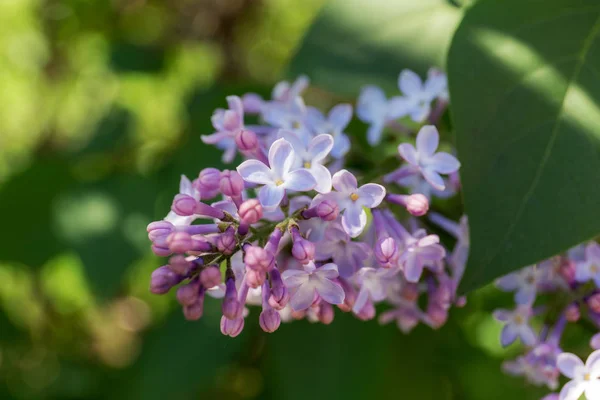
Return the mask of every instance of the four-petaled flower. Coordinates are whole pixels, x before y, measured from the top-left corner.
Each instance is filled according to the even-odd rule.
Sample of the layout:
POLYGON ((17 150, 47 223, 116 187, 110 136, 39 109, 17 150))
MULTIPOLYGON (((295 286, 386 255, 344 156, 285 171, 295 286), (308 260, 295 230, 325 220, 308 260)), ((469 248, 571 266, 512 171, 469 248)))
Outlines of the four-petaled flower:
POLYGON ((228 163, 232 162, 237 152, 237 146, 235 142, 235 138, 237 133, 244 128, 244 111, 241 99, 237 96, 228 96, 227 101, 229 106, 229 110, 220 109, 216 109, 211 119, 213 127, 218 131, 210 135, 202 135, 201 138, 204 143, 209 144, 213 144, 224 151, 222 158, 223 162, 228 163))
POLYGON ((305 266, 303 270, 292 269, 284 271, 282 275, 285 284, 292 292, 290 303, 291 307, 296 311, 304 310, 311 306, 315 300, 316 295, 326 302, 332 304, 342 304, 345 297, 345 293, 342 287, 334 281, 338 276, 338 270, 336 265, 332 263, 325 264, 317 269, 312 261, 305 266))
POLYGON ((520 305, 514 311, 504 310, 502 309, 494 311, 494 318, 499 321, 506 323, 501 334, 501 344, 506 347, 512 343, 519 337, 526 346, 531 346, 535 344, 537 340, 536 336, 532 328, 529 326, 528 321, 532 314, 530 306, 520 305))
POLYGON ((324 133, 329 134, 333 137, 334 143, 331 152, 332 157, 337 158, 343 157, 350 149, 350 141, 348 137, 344 132, 352 117, 352 106, 349 104, 339 104, 332 108, 326 117, 317 109, 312 107, 308 108, 306 120, 308 126, 315 134, 324 133))
POLYGON ((364 208, 375 208, 381 203, 385 196, 386 192, 385 188, 378 184, 369 183, 357 188, 357 181, 354 175, 346 170, 342 170, 333 175, 332 184, 336 192, 332 192, 314 197, 313 206, 325 200, 331 200, 337 203, 342 213, 342 217, 341 222, 344 229, 351 237, 356 237, 361 234, 365 227, 367 222, 367 215, 364 208))
POLYGON ((400 261, 403 266, 404 276, 408 282, 418 282, 422 274, 424 266, 432 266, 444 258, 446 254, 445 250, 439 243, 439 237, 436 235, 426 235, 425 230, 418 230, 414 235, 405 239, 405 249, 400 257, 400 261))
POLYGON ((384 300, 387 294, 388 286, 393 282, 390 278, 391 274, 389 269, 381 268, 377 269, 369 267, 365 267, 360 269, 354 278, 355 281, 360 287, 358 294, 353 307, 353 312, 358 313, 362 309, 369 300, 376 302, 384 300))
POLYGON ((398 80, 398 86, 404 96, 402 97, 405 114, 409 115, 413 121, 421 123, 431 114, 431 104, 437 97, 444 97, 447 89, 447 79, 445 74, 441 73, 433 74, 429 74, 428 78, 424 83, 416 72, 406 69, 400 73, 398 80))
POLYGON ((398 150, 402 158, 403 158, 421 173, 426 180, 436 189, 441 190, 445 190, 445 184, 440 174, 450 174, 456 171, 460 168, 460 163, 453 155, 442 152, 436 152, 439 144, 439 135, 435 126, 429 125, 422 127, 417 136, 416 143, 416 149, 412 144, 404 143, 399 145, 398 150))
POLYGON ((289 142, 292 146, 296 156, 294 168, 303 168, 308 170, 313 176, 317 183, 314 189, 320 193, 326 193, 331 191, 331 174, 328 168, 323 165, 323 162, 331 150, 334 144, 332 136, 327 134, 322 134, 309 139, 306 135, 299 135, 291 131, 285 130, 280 130, 279 136, 289 142))
POLYGON ((583 393, 590 400, 600 399, 600 350, 596 350, 588 356, 585 365, 580 358, 573 354, 569 353, 563 353, 558 356, 557 361, 557 365, 562 374, 571 379, 562 389, 559 396, 559 400, 578 400, 583 393))
POLYGON ((585 259, 576 264, 575 279, 579 282, 583 283, 593 279, 597 287, 600 288, 600 245, 595 242, 590 242, 585 248, 585 259))
POLYGON ((339 222, 331 222, 326 228, 316 248, 315 258, 319 261, 323 261, 331 259, 338 266, 340 277, 349 278, 358 270, 362 267, 365 261, 370 255, 370 249, 367 244, 362 242, 352 241, 350 237, 339 222))
POLYGON ((267 210, 274 210, 279 205, 283 198, 286 190, 299 191, 309 191, 315 188, 317 182, 311 173, 305 169, 300 169, 292 170, 295 160, 295 155, 291 144, 284 139, 278 139, 270 146, 268 158, 270 167, 257 160, 247 160, 238 166, 237 170, 244 180, 251 183, 260 184, 264 185, 259 192, 258 198, 263 207, 267 210))
POLYGON ((374 86, 365 86, 362 90, 358 99, 356 112, 358 117, 364 122, 371 124, 367 131, 367 140, 370 145, 377 145, 381 140, 383 130, 386 124, 399 118, 406 115, 404 100, 400 97, 393 97, 389 101, 381 88, 374 86))
POLYGON ((496 280, 495 284, 500 289, 504 291, 515 291, 515 303, 523 305, 529 305, 533 303, 536 297, 538 284, 544 279, 545 273, 543 269, 536 266, 530 266, 509 274, 496 280))

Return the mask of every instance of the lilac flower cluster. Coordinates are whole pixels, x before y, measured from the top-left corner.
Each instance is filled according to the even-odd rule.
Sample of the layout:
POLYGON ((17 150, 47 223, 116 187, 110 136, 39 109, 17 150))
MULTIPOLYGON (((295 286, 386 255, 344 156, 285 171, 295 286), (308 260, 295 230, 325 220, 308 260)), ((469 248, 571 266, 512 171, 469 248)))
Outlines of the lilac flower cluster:
POLYGON ((574 354, 563 352, 560 346, 564 330, 567 325, 585 319, 600 332, 600 245, 594 241, 573 248, 565 253, 497 279, 496 286, 501 290, 514 293, 516 308, 512 310, 496 310, 493 317, 505 324, 501 334, 501 343, 505 347, 518 340, 527 347, 526 353, 515 360, 504 363, 504 368, 507 373, 524 377, 533 384, 546 386, 552 390, 558 389, 560 374, 570 379, 560 392, 548 395, 543 400, 578 400, 584 393, 588 400, 600 399, 600 336, 599 332, 591 339, 590 347, 595 350, 588 358, 585 364, 574 354), (531 324, 537 320, 541 321, 537 331, 531 324), (552 294, 546 298, 539 296, 548 293, 552 294))
MULTIPOLYGON (((326 114, 305 104, 301 94, 308 86, 308 79, 303 76, 293 83, 281 82, 274 89, 270 101, 255 94, 227 97, 228 109, 215 110, 212 119, 215 133, 201 138, 205 143, 214 145, 223 151, 223 161, 229 163, 238 157, 244 160, 232 170, 203 169, 193 181, 182 177, 179 191, 166 218, 148 225, 148 235, 157 256, 169 257, 168 264, 153 271, 150 287, 153 293, 162 294, 177 286, 177 298, 187 319, 194 320, 202 316, 206 295, 222 299, 221 333, 234 337, 242 332, 249 305, 261 306, 260 325, 265 332, 275 332, 283 321, 305 318, 313 322, 332 323, 336 308, 366 321, 376 317, 375 303, 387 303, 379 318, 381 324, 394 321, 406 333, 421 322, 437 328, 446 322, 450 305, 465 303, 455 294, 463 272, 469 245, 466 217, 457 222, 431 211, 427 218, 458 240, 452 252, 441 246, 439 236, 427 232, 419 218, 427 215, 432 196, 451 196, 459 189, 458 171, 460 164, 453 155, 438 151, 439 135, 435 125, 423 125, 417 133, 415 147, 409 132, 398 137, 398 170, 367 171, 375 177, 363 182, 364 171, 345 170, 346 159, 355 151, 345 130, 352 117, 353 107, 349 104, 338 104, 326 114), (246 115, 257 117, 258 125, 246 124, 246 115)), ((370 124, 368 131, 369 142, 375 145, 383 135, 400 126, 405 118, 421 123, 437 119, 448 103, 445 75, 433 70, 424 84, 411 70, 400 73, 399 86, 403 94, 388 101, 379 88, 366 87, 360 95, 357 112, 360 119, 370 124)))

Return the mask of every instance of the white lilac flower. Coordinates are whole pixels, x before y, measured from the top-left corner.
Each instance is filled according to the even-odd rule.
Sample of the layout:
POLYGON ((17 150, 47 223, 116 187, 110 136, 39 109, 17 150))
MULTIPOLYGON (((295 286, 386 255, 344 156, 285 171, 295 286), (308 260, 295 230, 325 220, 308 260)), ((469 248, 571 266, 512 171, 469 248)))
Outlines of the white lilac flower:
POLYGON ((416 148, 412 145, 408 143, 403 143, 398 146, 398 150, 400 154, 407 162, 420 171, 423 176, 435 189, 444 190, 445 186, 444 182, 440 174, 450 174, 457 171, 460 167, 460 163, 453 155, 442 152, 436 152, 439 144, 439 135, 435 126, 429 125, 421 128, 417 136, 416 143, 416 148))
POLYGON ((578 400, 583 393, 590 400, 600 399, 600 350, 597 350, 590 354, 585 364, 580 358, 573 354, 569 353, 564 353, 559 355, 557 361, 557 365, 561 373, 572 380, 563 386, 559 396, 559 400, 578 400))
POLYGON ((289 142, 292 146, 296 155, 294 168, 303 168, 309 171, 313 176, 317 183, 314 189, 320 193, 328 193, 331 189, 331 174, 327 167, 323 165, 324 160, 330 152, 334 144, 332 135, 324 134, 309 138, 304 135, 301 136, 291 131, 285 130, 280 130, 279 136, 289 142))
POLYGON ((359 188, 355 176, 346 170, 341 170, 334 175, 332 179, 332 185, 336 191, 317 196, 313 202, 313 206, 325 200, 331 200, 337 203, 342 214, 341 222, 344 229, 351 237, 356 237, 361 234, 365 227, 367 222, 367 215, 364 208, 375 208, 383 201, 386 191, 384 187, 378 184, 370 183, 363 185, 359 188))
POLYGON ((429 74, 428 78, 424 83, 421 79, 418 74, 410 70, 406 69, 400 73, 398 80, 398 87, 403 94, 402 101, 406 114, 410 115, 412 120, 419 123, 423 122, 431 114, 431 105, 434 100, 439 97, 447 97, 447 80, 446 75, 442 73, 434 74, 429 74))
POLYGON ((343 157, 350 149, 350 141, 348 137, 344 132, 352 117, 352 106, 349 104, 339 104, 332 108, 326 117, 318 109, 311 107, 308 108, 306 122, 309 127, 315 135, 322 134, 329 134, 333 137, 334 143, 331 152, 331 156, 337 159, 343 157))
POLYGON ((204 143, 209 144, 213 144, 224 151, 222 158, 223 162, 228 163, 232 162, 237 152, 237 146, 235 142, 235 138, 238 132, 244 128, 244 112, 241 99, 237 96, 228 96, 227 101, 229 106, 229 110, 217 109, 214 113, 211 119, 216 132, 210 135, 202 135, 201 138, 204 143))
POLYGON ((364 122, 370 124, 367 133, 367 140, 370 145, 377 145, 381 140, 383 130, 388 123, 406 115, 406 108, 402 97, 395 97, 388 100, 383 90, 375 86, 365 86, 362 90, 358 99, 356 111, 358 117, 364 122))
POLYGON ((503 346, 507 346, 514 342, 518 337, 526 346, 531 346, 535 344, 537 340, 536 336, 532 328, 529 326, 528 321, 532 314, 531 307, 522 305, 517 307, 514 311, 504 310, 501 309, 494 311, 494 318, 499 321, 505 323, 504 327, 501 334, 501 342, 503 346))
POLYGON ((501 290, 509 292, 515 291, 515 303, 522 305, 528 305, 533 304, 537 294, 538 286, 545 276, 545 270, 537 267, 538 266, 529 266, 500 278, 496 280, 495 285, 501 290))
POLYGON ((585 259, 576 264, 575 276, 576 282, 584 283, 590 280, 593 280, 596 286, 600 288, 600 246, 598 243, 591 241, 585 248, 585 259))
POLYGON ((325 264, 317 269, 312 261, 301 270, 287 270, 283 272, 282 277, 286 286, 293 291, 290 300, 291 307, 296 311, 304 310, 311 306, 315 300, 316 295, 326 302, 332 304, 342 304, 344 300, 345 295, 344 291, 340 285, 334 281, 338 276, 338 270, 336 265, 332 263, 325 264))
POLYGON ((291 144, 284 139, 277 139, 270 148, 268 157, 270 167, 257 160, 247 160, 238 166, 237 170, 244 180, 248 182, 263 185, 259 192, 259 201, 266 210, 273 210, 279 205, 285 194, 286 190, 299 191, 310 191, 318 184, 312 175, 307 169, 300 169, 292 170, 295 160, 295 155, 291 144))

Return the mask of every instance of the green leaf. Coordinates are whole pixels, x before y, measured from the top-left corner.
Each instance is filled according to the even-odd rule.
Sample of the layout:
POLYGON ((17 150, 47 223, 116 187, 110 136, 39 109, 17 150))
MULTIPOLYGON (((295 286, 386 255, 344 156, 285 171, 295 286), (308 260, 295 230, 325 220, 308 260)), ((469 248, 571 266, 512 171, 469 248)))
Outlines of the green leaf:
POLYGON ((390 90, 398 90, 396 84, 399 72, 405 68, 414 69, 423 75, 432 66, 443 67, 447 49, 452 35, 462 15, 462 11, 447 0, 373 0, 366 3, 360 0, 332 0, 325 6, 304 40, 290 67, 289 75, 293 77, 303 74, 307 74, 315 85, 338 93, 356 96, 362 85, 375 84, 390 90))
POLYGON ((471 231, 471 252, 462 289, 473 289, 511 271, 536 262, 565 250, 600 233, 600 90, 600 6, 596 0, 500 0, 479 2, 469 9, 453 40, 448 63, 449 81, 464 191, 464 200, 471 231))

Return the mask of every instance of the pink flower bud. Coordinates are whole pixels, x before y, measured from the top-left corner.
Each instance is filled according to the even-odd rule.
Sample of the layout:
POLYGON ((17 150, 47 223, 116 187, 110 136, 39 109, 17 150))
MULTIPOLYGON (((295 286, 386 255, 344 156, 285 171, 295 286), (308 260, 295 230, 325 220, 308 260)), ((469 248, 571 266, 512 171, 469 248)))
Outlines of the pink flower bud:
POLYGON ((240 196, 244 188, 244 182, 242 178, 237 171, 232 171, 226 170, 221 173, 220 187, 222 193, 227 196, 234 197, 240 196))
POLYGON ((166 257, 172 254, 172 251, 167 247, 163 247, 155 245, 152 245, 151 248, 154 254, 160 257, 166 257))
POLYGON ((315 251, 315 245, 311 242, 302 238, 298 238, 300 239, 295 240, 292 249, 292 253, 293 257, 301 263, 306 264, 310 262, 314 259, 315 251))
POLYGON ((338 278, 339 283, 345 292, 344 303, 337 306, 339 309, 345 312, 350 312, 352 309, 356 300, 357 294, 354 288, 344 279, 338 278))
POLYGON ((253 131, 243 129, 238 132, 235 137, 235 142, 239 149, 244 152, 251 152, 257 149, 259 144, 257 136, 253 131))
POLYGON ((565 313, 565 317, 568 322, 570 322, 574 323, 578 321, 580 319, 581 315, 579 306, 576 304, 571 304, 566 308, 565 313))
POLYGON ((318 311, 317 316, 320 322, 326 325, 328 325, 332 323, 334 319, 334 310, 331 304, 322 301, 319 306, 319 310, 318 311))
POLYGON ((594 335, 590 341, 590 347, 592 347, 592 349, 596 350, 600 349, 600 333, 598 333, 594 335))
POLYGON ((151 276, 150 287, 150 291, 155 294, 164 294, 168 292, 171 288, 179 283, 183 278, 182 276, 175 273, 170 268, 166 266, 162 266, 154 271, 151 276))
POLYGON ((197 320, 201 318, 203 314, 204 296, 204 291, 201 291, 201 293, 193 304, 185 306, 183 308, 184 317, 188 320, 192 321, 197 320))
POLYGON ((216 286, 221 283, 221 273, 218 267, 214 266, 209 266, 201 271, 200 276, 200 280, 205 288, 211 288, 216 286))
POLYGON ((217 238, 216 244, 219 251, 225 255, 231 255, 235 250, 237 245, 235 235, 233 229, 228 229, 217 238))
POLYGON ((198 205, 198 201, 192 197, 188 195, 184 194, 179 194, 175 196, 172 205, 170 209, 178 215, 183 216, 190 216, 195 214, 197 210, 198 205))
POLYGON ((317 209, 316 209, 318 217, 325 221, 332 221, 337 219, 339 214, 339 206, 334 202, 329 200, 325 200, 318 204, 317 209))
POLYGON ((226 291, 224 299, 222 303, 222 311, 224 316, 229 319, 234 319, 241 315, 243 308, 241 304, 237 298, 237 291, 235 283, 235 279, 229 278, 226 282, 226 291))
POLYGON ((446 309, 436 304, 428 306, 427 313, 427 321, 432 328, 436 329, 441 327, 446 321, 448 317, 448 313, 446 309))
POLYGON ((284 284, 280 274, 277 268, 273 268, 270 273, 271 286, 271 294, 268 301, 270 306, 278 310, 283 309, 287 304, 290 298, 289 292, 287 288, 284 284))
POLYGON ((262 330, 268 333, 272 333, 278 329, 280 325, 281 321, 281 317, 277 311, 271 308, 272 309, 264 310, 262 311, 259 317, 259 323, 262 330))
POLYGON ((595 313, 600 313, 600 293, 595 293, 597 294, 594 294, 588 298, 587 303, 590 309, 595 313))
POLYGON ((195 279, 187 284, 180 286, 177 290, 177 294, 176 296, 179 303, 183 306, 189 306, 194 304, 197 300, 199 296, 200 292, 200 288, 201 286, 199 280, 195 279))
POLYGON ((413 194, 408 196, 406 200, 406 210, 414 216, 422 216, 426 214, 429 208, 429 202, 427 198, 422 194, 413 194))
MULTIPOLYGON (((149 224, 147 228, 148 238, 153 242, 161 239, 162 238, 166 238, 174 230, 174 226, 170 222, 166 221, 156 221, 149 224)), ((162 245, 165 243, 164 242, 162 243, 154 243, 162 245)))
POLYGON ((212 198, 218 194, 220 185, 221 176, 221 172, 214 168, 206 168, 201 171, 198 178, 193 182, 194 187, 200 192, 203 199, 208 199, 212 198))
POLYGON ((373 302, 369 300, 365 304, 359 312, 354 314, 358 317, 358 318, 364 321, 370 320, 374 318, 376 313, 376 311, 373 302))
POLYGON ((191 262, 186 260, 186 257, 180 254, 172 256, 169 260, 169 267, 176 273, 182 275, 186 275, 189 271, 192 266, 191 262))
POLYGON ((559 268, 559 273, 564 280, 569 284, 575 281, 575 263, 574 261, 565 259, 561 263, 560 267, 559 268))
POLYGON ((391 237, 386 237, 388 238, 379 239, 376 244, 374 249, 374 253, 377 260, 381 266, 385 268, 389 268, 395 265, 398 260, 400 255, 396 241, 391 237))
POLYGON ((266 272, 264 271, 257 271, 247 267, 246 278, 246 282, 249 287, 253 288, 257 288, 259 287, 265 282, 266 278, 266 272))
POLYGON ((191 250, 194 244, 192 237, 188 233, 184 232, 173 232, 168 236, 167 241, 170 250, 174 253, 185 253, 191 250))
POLYGON ((227 319, 224 315, 221 319, 220 327, 222 334, 227 336, 234 337, 238 336, 242 332, 244 325, 244 321, 243 317, 239 317, 234 319, 227 319))
POLYGON ((242 221, 248 224, 254 224, 261 220, 263 216, 263 208, 258 199, 251 199, 242 203, 238 211, 239 216, 242 221))
POLYGON ((244 259, 244 263, 250 268, 256 271, 267 271, 271 269, 274 263, 274 256, 263 248, 256 246, 250 246, 246 249, 246 253, 244 259))

